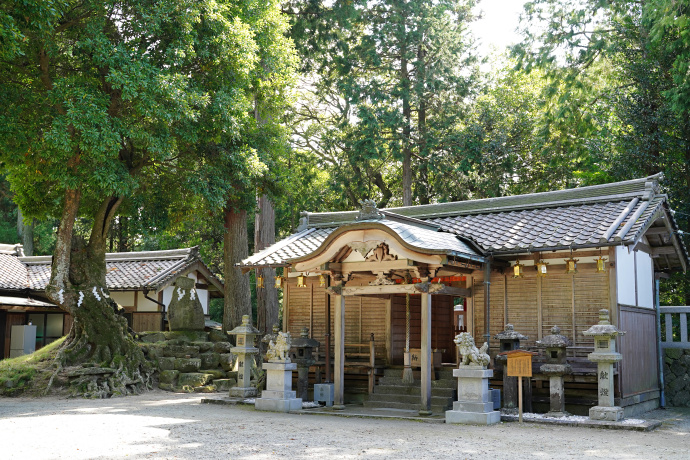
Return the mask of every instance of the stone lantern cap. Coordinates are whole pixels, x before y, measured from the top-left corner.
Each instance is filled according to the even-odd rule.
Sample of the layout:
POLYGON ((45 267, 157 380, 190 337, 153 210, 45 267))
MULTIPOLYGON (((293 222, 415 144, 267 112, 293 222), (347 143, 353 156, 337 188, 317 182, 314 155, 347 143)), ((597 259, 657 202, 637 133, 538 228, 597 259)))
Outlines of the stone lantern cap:
POLYGON ((572 342, 565 336, 560 334, 561 330, 558 326, 554 326, 551 330, 552 334, 544 337, 540 340, 536 342, 537 346, 541 347, 550 348, 564 348, 572 345, 572 342))
POLYGON ((252 325, 250 323, 249 315, 243 315, 242 320, 242 324, 234 328, 232 331, 228 331, 228 335, 259 335, 262 333, 252 325))
POLYGON ((506 324, 505 330, 495 335, 493 339, 504 340, 527 340, 529 337, 522 334, 514 330, 514 326, 511 324, 506 324))
POLYGON ((291 348, 304 348, 308 347, 315 348, 319 346, 320 342, 314 339, 308 337, 309 333, 309 329, 305 327, 301 330, 300 337, 292 339, 291 348))
POLYGON ((609 311, 607 309, 603 309, 599 311, 599 323, 590 327, 589 329, 583 332, 583 335, 589 336, 614 337, 618 335, 623 335, 626 333, 624 331, 620 331, 616 326, 610 323, 609 311))

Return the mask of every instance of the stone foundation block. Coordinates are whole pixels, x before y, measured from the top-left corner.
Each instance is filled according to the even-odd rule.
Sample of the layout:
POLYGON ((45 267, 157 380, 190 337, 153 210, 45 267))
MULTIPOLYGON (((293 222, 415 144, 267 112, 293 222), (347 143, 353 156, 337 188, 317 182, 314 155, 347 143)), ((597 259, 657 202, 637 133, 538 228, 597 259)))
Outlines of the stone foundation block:
POLYGON ((200 353, 206 353, 212 350, 213 346, 213 343, 209 342, 194 342, 193 341, 192 346, 198 347, 200 353))
POLYGON ((194 387, 199 387, 208 384, 211 379, 211 375, 195 372, 190 373, 180 373, 178 380, 178 387, 183 387, 187 386, 194 387))
POLYGON ((211 375, 211 379, 214 380, 221 379, 225 379, 226 377, 226 372, 218 369, 203 369, 199 371, 199 372, 211 375))
POLYGON ((474 412, 456 411, 446 411, 446 424, 465 424, 488 425, 494 424, 500 422, 500 411, 482 412, 474 412))
POLYGON ((174 368, 184 373, 194 372, 198 372, 201 367, 201 359, 197 358, 176 358, 174 362, 174 368))
POLYGON ((623 408, 615 406, 611 407, 599 406, 595 406, 589 409, 589 415, 590 419, 594 420, 611 421, 618 421, 624 418, 623 412, 623 408))
POLYGON ((230 342, 224 341, 220 341, 212 344, 212 348, 214 352, 219 353, 230 353, 232 346, 230 342))
POLYGON ((196 387, 194 388, 194 392, 199 393, 213 393, 217 391, 217 387, 213 384, 209 384, 211 385, 205 385, 200 387, 196 387))
POLYGON ((178 330, 180 331, 168 331, 164 332, 166 340, 179 340, 185 342, 204 342, 208 340, 208 334, 204 331, 178 330))
POLYGON ((219 367, 220 361, 220 353, 209 352, 207 353, 203 353, 200 355, 201 363, 201 367, 204 369, 213 369, 219 367))
POLYGON ((181 372, 177 370, 167 370, 161 372, 159 376, 159 382, 163 384, 175 384, 181 372))
POLYGON ((229 391, 231 387, 235 386, 237 382, 236 381, 235 379, 215 379, 214 378, 213 383, 216 387, 219 392, 229 391))
POLYGON ((165 336, 163 332, 143 332, 138 334, 140 342, 151 343, 160 342, 165 341, 165 336))
POLYGON ((299 410, 302 408, 302 401, 300 398, 290 399, 279 399, 257 398, 255 404, 255 409, 263 411, 284 412, 299 410))
POLYGON ((162 357, 164 358, 159 358, 158 363, 158 368, 160 371, 171 370, 175 369, 175 358, 169 357, 162 357))
POLYGON ((228 335, 221 331, 215 329, 208 332, 208 339, 212 342, 228 342, 228 335))
POLYGON ((195 358, 199 356, 199 348, 195 346, 183 345, 174 345, 168 344, 163 351, 165 356, 180 358, 195 358))
POLYGON ((232 371, 234 366, 235 359, 234 354, 230 353, 223 353, 221 354, 220 355, 220 366, 226 371, 232 371))
POLYGON ((175 391, 175 387, 173 384, 165 383, 159 383, 159 384, 158 388, 165 391, 175 391))

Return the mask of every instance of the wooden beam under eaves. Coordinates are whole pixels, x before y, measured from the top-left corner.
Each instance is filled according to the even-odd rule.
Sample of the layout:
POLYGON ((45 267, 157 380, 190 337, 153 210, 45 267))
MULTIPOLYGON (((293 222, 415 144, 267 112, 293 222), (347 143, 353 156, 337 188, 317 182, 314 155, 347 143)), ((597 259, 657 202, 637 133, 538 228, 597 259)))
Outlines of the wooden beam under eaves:
POLYGON ((330 286, 327 290, 330 295, 357 296, 387 295, 394 294, 415 294, 428 293, 434 295, 446 295, 460 297, 469 297, 471 293, 469 289, 461 288, 426 282, 427 283, 385 285, 373 286, 330 286))
POLYGON ((673 255, 677 253, 676 248, 673 246, 662 246, 660 247, 653 247, 652 250, 652 256, 654 257, 658 257, 662 255, 673 255))

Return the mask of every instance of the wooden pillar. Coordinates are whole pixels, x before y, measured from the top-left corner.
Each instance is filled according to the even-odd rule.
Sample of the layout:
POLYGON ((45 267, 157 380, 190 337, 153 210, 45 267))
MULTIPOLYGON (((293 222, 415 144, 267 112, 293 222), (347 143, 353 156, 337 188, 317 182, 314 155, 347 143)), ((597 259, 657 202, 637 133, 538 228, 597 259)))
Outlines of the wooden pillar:
POLYGON ((432 307, 431 294, 427 293, 421 293, 421 387, 421 407, 419 413, 421 415, 431 415, 431 375, 432 369, 431 334, 431 325, 432 327, 431 315, 432 307))
POLYGON ((337 295, 335 301, 335 307, 334 330, 335 337, 334 364, 334 409, 344 409, 344 363, 345 359, 344 352, 345 330, 345 296, 341 295, 337 295))

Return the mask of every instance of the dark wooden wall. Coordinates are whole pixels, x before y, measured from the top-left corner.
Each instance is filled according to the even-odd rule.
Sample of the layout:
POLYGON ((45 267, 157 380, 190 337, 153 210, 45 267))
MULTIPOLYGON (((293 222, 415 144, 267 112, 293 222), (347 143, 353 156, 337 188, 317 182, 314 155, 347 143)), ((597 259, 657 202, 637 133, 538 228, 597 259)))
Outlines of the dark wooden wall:
POLYGON ((619 329, 628 332, 619 339, 620 352, 623 356, 623 360, 619 364, 621 376, 621 389, 623 398, 659 389, 658 380, 657 344, 656 331, 656 315, 655 310, 637 307, 621 306, 619 329))

